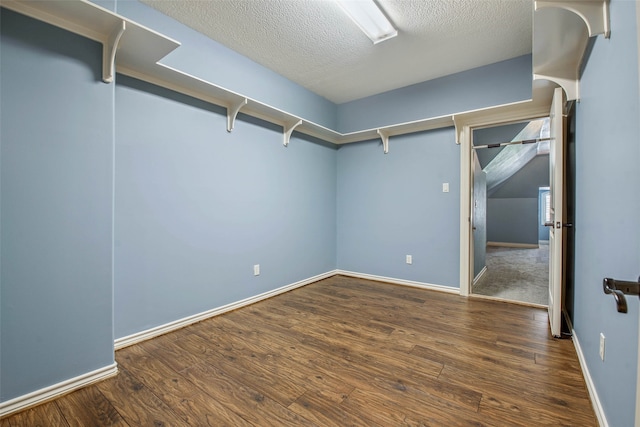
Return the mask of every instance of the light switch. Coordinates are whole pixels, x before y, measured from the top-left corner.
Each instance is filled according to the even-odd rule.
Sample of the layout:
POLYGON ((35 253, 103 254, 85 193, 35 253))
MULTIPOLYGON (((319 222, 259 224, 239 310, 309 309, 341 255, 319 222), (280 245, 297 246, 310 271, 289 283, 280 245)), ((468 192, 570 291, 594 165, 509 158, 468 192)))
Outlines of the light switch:
POLYGON ((442 186, 442 190, 444 193, 448 193, 449 191, 449 183, 443 183, 442 186))

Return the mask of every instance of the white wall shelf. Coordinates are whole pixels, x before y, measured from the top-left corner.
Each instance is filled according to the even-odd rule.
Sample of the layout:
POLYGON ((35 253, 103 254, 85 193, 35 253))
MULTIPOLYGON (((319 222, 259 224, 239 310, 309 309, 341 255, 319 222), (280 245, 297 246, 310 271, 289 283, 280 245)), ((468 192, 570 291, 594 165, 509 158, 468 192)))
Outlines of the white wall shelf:
POLYGON ((575 14, 583 20, 587 27, 589 37, 600 35, 604 35, 605 39, 610 37, 610 20, 607 0, 536 0, 534 3, 534 8, 536 11, 544 8, 562 8, 575 14))
MULTIPOLYGON (((1 6, 57 26, 99 42, 103 45, 103 80, 108 83, 113 81, 115 72, 139 79, 223 107, 227 108, 227 131, 232 131, 239 112, 283 126, 283 145, 288 146, 291 135, 295 131, 338 145, 382 138, 384 154, 389 152, 389 137, 452 126, 456 126, 456 142, 459 143, 462 124, 486 121, 481 117, 490 117, 495 109, 516 108, 520 114, 530 108, 533 116, 548 99, 548 91, 534 90, 531 100, 518 103, 462 112, 348 133, 341 133, 168 66, 158 62, 179 46, 179 42, 110 11, 86 0, 51 0, 47 1, 17 0, 0 0, 1 6)), ((577 73, 589 36, 609 33, 608 0, 536 0, 535 7, 533 46, 533 80, 549 80, 563 87, 569 100, 578 98, 579 90, 577 73)))
POLYGON ((534 4, 533 55, 533 68, 534 80, 549 80, 555 82, 565 90, 568 100, 579 100, 579 70, 589 37, 603 35, 608 39, 610 32, 608 0, 536 0, 534 4))
POLYGON ((60 1, 50 1, 0 0, 1 6, 70 31, 101 43, 103 47, 103 59, 107 62, 103 66, 103 81, 111 82, 113 77, 112 58, 116 58, 116 66, 124 65, 133 68, 140 64, 155 63, 180 46, 180 43, 99 6, 84 0, 60 1))

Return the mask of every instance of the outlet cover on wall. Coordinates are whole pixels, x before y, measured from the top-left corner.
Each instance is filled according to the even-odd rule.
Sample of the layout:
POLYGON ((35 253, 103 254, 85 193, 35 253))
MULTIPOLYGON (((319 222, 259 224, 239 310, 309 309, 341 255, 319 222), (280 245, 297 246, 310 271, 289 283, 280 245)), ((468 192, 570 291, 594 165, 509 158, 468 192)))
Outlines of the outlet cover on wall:
POLYGON ((261 265, 257 264, 253 266, 254 276, 256 276, 260 275, 260 266, 261 265))
POLYGON ((412 264, 412 255, 406 255, 406 264, 412 264))
POLYGON ((450 192, 449 191, 449 183, 443 183, 442 186, 442 191, 446 193, 450 192))
POLYGON ((600 339, 599 354, 602 361, 604 361, 605 355, 605 337, 603 333, 600 333, 600 339))

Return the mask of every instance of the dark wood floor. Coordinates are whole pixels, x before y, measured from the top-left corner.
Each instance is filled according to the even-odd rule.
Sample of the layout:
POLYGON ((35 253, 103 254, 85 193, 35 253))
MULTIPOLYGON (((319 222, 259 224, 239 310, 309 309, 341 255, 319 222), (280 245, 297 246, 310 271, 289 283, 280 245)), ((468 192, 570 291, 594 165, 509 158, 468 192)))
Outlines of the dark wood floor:
POLYGON ((116 352, 120 375, 2 420, 0 426, 184 426, 311 426, 597 426, 572 342, 550 338, 545 310, 337 276, 116 352))

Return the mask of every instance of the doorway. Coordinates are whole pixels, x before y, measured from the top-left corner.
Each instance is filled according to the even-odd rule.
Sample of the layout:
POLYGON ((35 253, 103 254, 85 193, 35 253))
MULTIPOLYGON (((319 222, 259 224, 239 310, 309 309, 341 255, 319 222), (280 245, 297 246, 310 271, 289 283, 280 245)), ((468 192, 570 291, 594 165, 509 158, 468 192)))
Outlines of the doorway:
POLYGON ((549 273, 549 256, 548 231, 544 226, 545 196, 548 192, 549 182, 549 117, 474 129, 472 135, 473 172, 472 177, 472 220, 473 280, 471 290, 473 295, 544 307, 548 305, 549 273))

